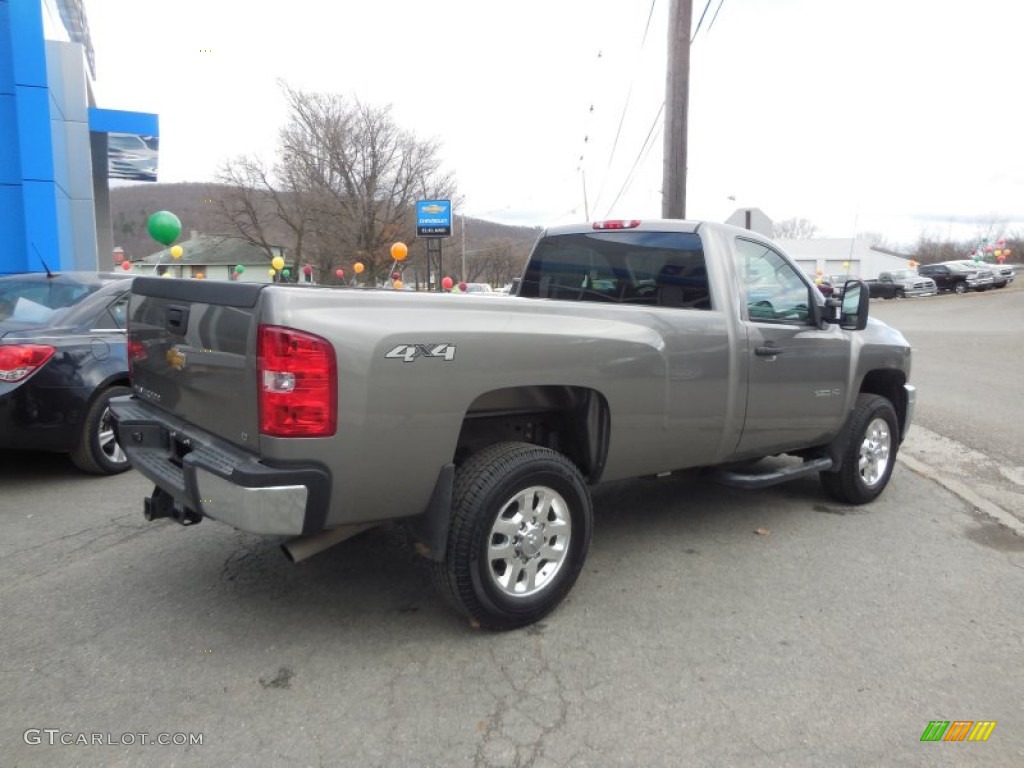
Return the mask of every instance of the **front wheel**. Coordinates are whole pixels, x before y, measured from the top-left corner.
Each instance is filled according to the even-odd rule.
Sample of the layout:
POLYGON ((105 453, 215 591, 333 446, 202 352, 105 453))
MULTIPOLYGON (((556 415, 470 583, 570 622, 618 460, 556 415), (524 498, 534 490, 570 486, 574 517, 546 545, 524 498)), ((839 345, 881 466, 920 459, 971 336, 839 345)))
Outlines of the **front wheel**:
POLYGON ((955 293, 959 294, 963 294, 967 292, 967 287, 966 283, 962 282, 957 282, 954 288, 955 293))
POLYGON ((90 405, 82 426, 82 431, 77 445, 71 453, 72 462, 80 469, 88 473, 112 475, 128 470, 130 465, 126 455, 117 441, 109 406, 111 398, 131 394, 131 390, 124 386, 112 386, 100 393, 90 405))
POLYGON ((483 627, 509 630, 535 622, 555 608, 571 589, 581 571, 589 546, 592 528, 592 507, 589 491, 578 469, 565 456, 549 449, 526 443, 499 443, 472 455, 457 472, 454 489, 453 508, 445 562, 433 564, 435 586, 455 607, 483 627))
POLYGON ((841 437, 839 471, 820 473, 821 482, 825 491, 836 500, 851 504, 863 504, 874 500, 885 488, 891 476, 898 447, 898 422, 895 410, 890 401, 884 397, 870 394, 860 394, 856 406, 841 437))

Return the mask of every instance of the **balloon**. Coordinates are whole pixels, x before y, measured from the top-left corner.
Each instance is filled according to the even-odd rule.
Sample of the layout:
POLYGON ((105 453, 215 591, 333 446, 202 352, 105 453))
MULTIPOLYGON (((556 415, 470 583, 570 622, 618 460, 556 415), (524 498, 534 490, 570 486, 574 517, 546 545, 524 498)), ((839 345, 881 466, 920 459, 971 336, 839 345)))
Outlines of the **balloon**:
POLYGON ((114 253, 114 263, 120 264, 124 262, 124 256, 122 252, 119 251, 114 253))
POLYGON ((124 260, 121 265, 123 270, 126 271, 131 270, 132 266, 131 262, 127 260, 124 260))
POLYGON ((339 268, 340 269, 337 269, 335 273, 338 278, 343 278, 344 274, 344 270, 339 268))
POLYGON ((817 268, 817 273, 818 275, 822 275, 824 274, 824 270, 819 268, 818 270, 817 268))
POLYGON ((844 269, 849 269, 850 263, 849 261, 844 261, 843 264, 844 269))
POLYGON ((451 290, 454 284, 454 280, 450 277, 446 276, 441 281, 442 288, 445 290, 451 290))
POLYGON ((276 271, 274 268, 270 268, 268 271, 269 276, 273 277, 276 273, 276 271))
POLYGON ((1005 243, 1005 239, 1001 238, 997 241, 997 243, 999 246, 1003 246, 1005 243))
POLYGON ((303 268, 303 274, 308 277, 312 275, 312 271, 313 271, 312 267, 309 265, 305 265, 303 268))
POLYGON ((290 275, 290 269, 288 268, 284 268, 281 273, 283 277, 288 278, 290 275))
POLYGON ((204 279, 204 274, 200 272, 201 273, 197 273, 194 275, 195 279, 204 279))
POLYGON ((461 281, 458 285, 460 291, 462 292, 466 292, 467 290, 467 283, 463 281, 461 281))
POLYGON ((272 267, 276 270, 281 270, 284 266, 284 259, 279 256, 274 256, 271 262, 272 267))
POLYGON ((171 244, 181 233, 181 223, 177 216, 168 211, 158 211, 150 216, 147 222, 147 228, 150 236, 158 242, 166 246, 171 244))
POLYGON ((399 290, 403 290, 404 285, 403 280, 397 279, 393 281, 393 285, 394 289, 399 290))
POLYGON ((236 273, 240 275, 244 273, 245 269, 244 265, 238 264, 240 265, 235 266, 234 271, 236 273))
POLYGON ((405 259, 408 254, 408 249, 405 243, 401 242, 396 242, 391 247, 390 251, 393 259, 400 261, 405 259))
POLYGON ((164 278, 169 278, 173 276, 171 274, 168 270, 168 272, 165 272, 160 276, 164 278))
POLYGON ((401 277, 400 273, 396 271, 397 272, 393 272, 391 276, 393 280, 397 280, 401 278, 401 277))
POLYGON ((994 254, 997 258, 1001 256, 1002 252, 1002 250, 998 248, 994 250, 994 254))
POLYGON ((354 271, 358 274, 360 274, 364 271, 365 267, 362 262, 356 262, 353 266, 354 271))
POLYGON ((180 259, 183 254, 183 250, 182 246, 178 245, 171 246, 170 253, 173 259, 180 259))

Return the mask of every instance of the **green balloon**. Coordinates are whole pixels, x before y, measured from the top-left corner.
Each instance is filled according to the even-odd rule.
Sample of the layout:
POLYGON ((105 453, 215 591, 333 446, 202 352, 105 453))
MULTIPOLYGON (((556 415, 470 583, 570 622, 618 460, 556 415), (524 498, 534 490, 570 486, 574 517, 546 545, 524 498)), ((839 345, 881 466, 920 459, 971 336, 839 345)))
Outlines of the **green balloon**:
POLYGON ((290 268, 286 268, 282 270, 282 275, 286 278, 290 276, 290 268))
POLYGON ((237 274, 241 274, 244 273, 245 269, 243 265, 239 264, 234 269, 234 270, 237 274))
POLYGON ((152 238, 163 245, 168 246, 176 240, 181 232, 181 223, 177 216, 168 211, 158 211, 150 216, 147 223, 147 229, 152 238))

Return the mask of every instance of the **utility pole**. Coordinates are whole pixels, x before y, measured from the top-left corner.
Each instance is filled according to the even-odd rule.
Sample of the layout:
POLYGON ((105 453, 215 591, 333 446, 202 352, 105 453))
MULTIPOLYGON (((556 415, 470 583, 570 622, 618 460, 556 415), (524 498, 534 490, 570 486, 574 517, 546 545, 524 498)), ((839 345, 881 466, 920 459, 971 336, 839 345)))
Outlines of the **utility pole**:
POLYGON ((687 122, 689 85, 690 41, 692 19, 692 0, 671 0, 669 16, 669 27, 664 140, 663 191, 662 218, 684 219, 686 210, 687 122))

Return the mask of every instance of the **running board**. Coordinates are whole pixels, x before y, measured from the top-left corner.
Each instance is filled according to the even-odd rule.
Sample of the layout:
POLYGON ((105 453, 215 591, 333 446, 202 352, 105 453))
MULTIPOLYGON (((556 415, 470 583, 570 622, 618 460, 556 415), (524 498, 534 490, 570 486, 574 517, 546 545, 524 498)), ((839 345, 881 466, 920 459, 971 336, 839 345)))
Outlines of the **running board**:
POLYGON ((758 489, 829 470, 833 465, 833 461, 829 456, 806 461, 802 464, 764 473, 743 473, 725 470, 711 470, 708 474, 713 481, 726 485, 747 489, 758 489))

